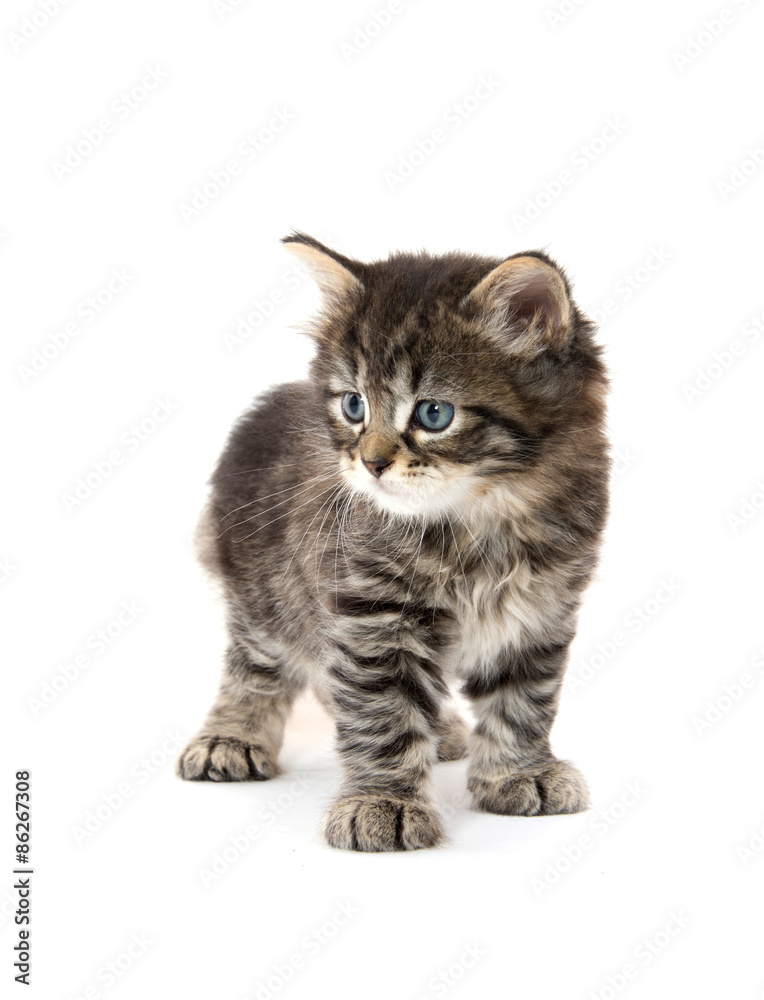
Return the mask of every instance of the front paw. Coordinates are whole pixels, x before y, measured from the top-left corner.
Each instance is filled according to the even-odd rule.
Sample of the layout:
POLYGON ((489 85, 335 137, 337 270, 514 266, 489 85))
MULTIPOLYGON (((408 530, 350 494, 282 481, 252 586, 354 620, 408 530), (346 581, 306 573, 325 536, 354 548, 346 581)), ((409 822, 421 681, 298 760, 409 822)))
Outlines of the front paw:
POLYGON ((277 766, 262 746, 233 737, 209 735, 200 735, 193 739, 180 756, 177 768, 179 775, 186 780, 201 781, 206 780, 223 782, 232 781, 265 780, 275 776, 278 772, 277 766))
POLYGON ((584 778, 572 764, 566 761, 553 761, 530 771, 524 770, 522 775, 507 774, 488 777, 474 775, 469 778, 468 787, 473 795, 473 807, 482 811, 501 814, 530 816, 577 813, 589 808, 590 802, 588 787, 584 778))
POLYGON ((444 833, 441 820, 435 809, 428 803, 417 801, 405 801, 382 795, 355 795, 341 798, 333 805, 324 820, 323 833, 329 845, 341 849, 368 852, 411 850, 434 847, 443 841, 444 833))

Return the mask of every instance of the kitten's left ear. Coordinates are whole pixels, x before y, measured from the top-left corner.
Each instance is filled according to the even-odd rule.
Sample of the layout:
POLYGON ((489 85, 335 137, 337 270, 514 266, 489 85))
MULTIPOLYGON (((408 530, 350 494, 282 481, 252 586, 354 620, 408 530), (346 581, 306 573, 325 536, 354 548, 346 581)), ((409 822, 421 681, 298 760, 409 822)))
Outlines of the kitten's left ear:
POLYGON ((505 260, 485 276, 462 301, 462 308, 471 313, 483 314, 498 322, 507 333, 536 348, 561 348, 568 342, 572 331, 573 309, 566 280, 560 271, 545 257, 530 255, 521 255, 505 260))
POLYGON ((362 280, 364 265, 332 250, 306 234, 296 232, 281 241, 299 260, 316 282, 328 305, 335 306, 349 299, 363 290, 362 280))

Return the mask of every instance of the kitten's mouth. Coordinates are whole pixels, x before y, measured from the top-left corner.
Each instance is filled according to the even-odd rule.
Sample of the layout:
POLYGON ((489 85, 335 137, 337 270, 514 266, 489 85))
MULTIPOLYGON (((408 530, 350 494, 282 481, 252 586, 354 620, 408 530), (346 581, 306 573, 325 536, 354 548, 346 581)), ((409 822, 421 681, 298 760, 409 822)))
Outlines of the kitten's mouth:
POLYGON ((374 481, 372 485, 372 489, 377 492, 389 497, 405 507, 415 507, 416 503, 411 486, 399 481, 386 480, 384 476, 379 479, 374 481))
POLYGON ((374 484, 379 491, 395 497, 400 497, 403 489, 402 484, 392 482, 383 478, 379 478, 374 484))
POLYGON ((356 467, 345 472, 353 488, 375 500, 380 507, 387 511, 409 516, 419 513, 421 508, 421 498, 419 489, 414 489, 412 483, 393 478, 384 473, 378 478, 370 474, 364 469, 360 470, 356 467))
POLYGON ((378 500, 387 510, 392 510, 402 514, 412 515, 420 512, 420 503, 415 491, 407 483, 387 479, 383 476, 379 479, 374 480, 369 484, 372 494, 377 496, 378 500))

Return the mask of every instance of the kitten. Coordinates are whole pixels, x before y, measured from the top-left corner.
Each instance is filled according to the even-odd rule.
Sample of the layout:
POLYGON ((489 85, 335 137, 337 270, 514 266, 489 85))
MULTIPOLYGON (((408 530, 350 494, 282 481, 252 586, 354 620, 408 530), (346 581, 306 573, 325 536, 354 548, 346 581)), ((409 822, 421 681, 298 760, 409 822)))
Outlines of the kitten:
POLYGON ((202 559, 223 584, 230 640, 220 693, 200 733, 179 758, 179 774, 188 780, 263 780, 275 775, 287 715, 298 692, 310 684, 334 716, 344 778, 322 828, 329 845, 363 852, 433 847, 445 838, 429 784, 433 762, 469 756, 468 783, 475 809, 510 815, 568 814, 588 808, 587 784, 573 765, 552 756, 549 739, 581 596, 593 570, 607 509, 608 452, 604 429, 605 371, 588 321, 577 311, 564 273, 541 252, 526 252, 501 260, 455 253, 440 256, 401 253, 371 264, 358 263, 297 232, 283 241, 316 279, 324 306, 310 331, 317 348, 308 379, 269 390, 235 426, 212 479, 211 501, 201 523, 202 559), (458 678, 478 720, 472 733, 449 704, 448 680, 458 678))

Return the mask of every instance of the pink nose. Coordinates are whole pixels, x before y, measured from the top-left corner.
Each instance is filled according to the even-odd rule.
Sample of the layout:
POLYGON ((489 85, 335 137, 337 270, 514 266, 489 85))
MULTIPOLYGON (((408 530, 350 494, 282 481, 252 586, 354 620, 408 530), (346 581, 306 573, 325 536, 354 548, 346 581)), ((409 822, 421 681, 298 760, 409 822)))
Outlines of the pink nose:
POLYGON ((375 478, 380 478, 384 470, 392 465, 392 461, 381 456, 377 456, 369 460, 362 459, 364 465, 375 478))

